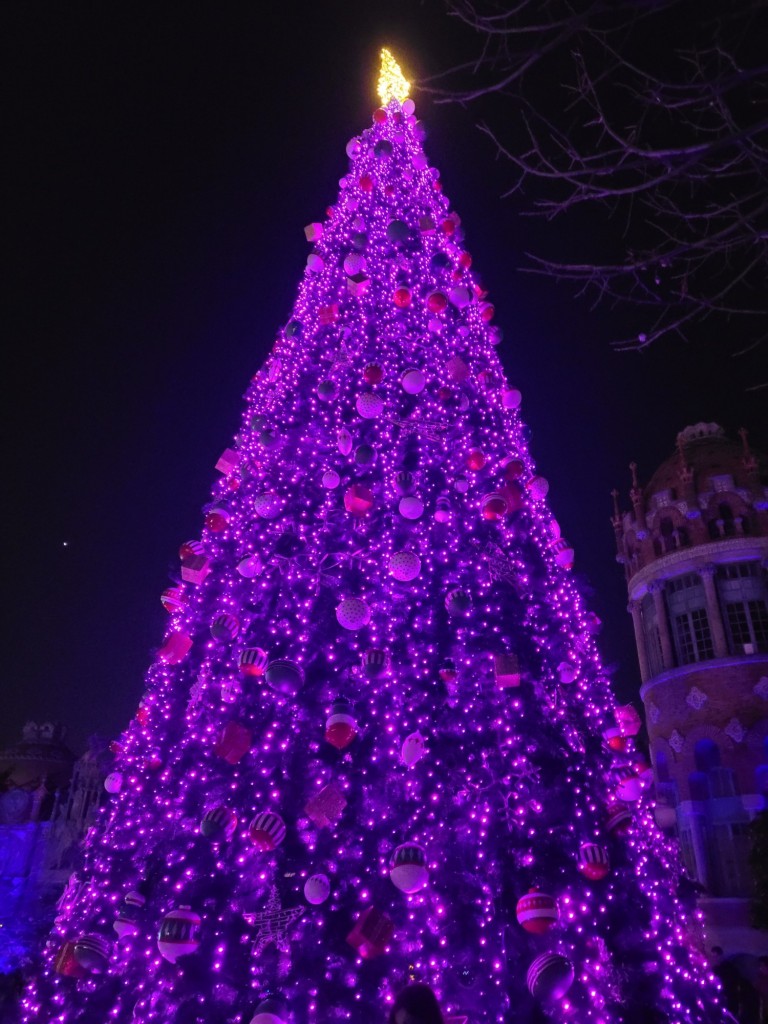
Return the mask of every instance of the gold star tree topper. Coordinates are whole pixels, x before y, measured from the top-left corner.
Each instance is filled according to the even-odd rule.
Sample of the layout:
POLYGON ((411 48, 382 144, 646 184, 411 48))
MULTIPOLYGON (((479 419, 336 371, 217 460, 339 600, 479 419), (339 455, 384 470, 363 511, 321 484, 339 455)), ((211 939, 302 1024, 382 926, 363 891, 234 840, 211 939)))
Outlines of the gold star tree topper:
POLYGON ((401 104, 408 98, 410 90, 410 82, 406 80, 399 65, 388 48, 383 48, 380 53, 381 62, 378 83, 378 93, 383 107, 387 106, 393 98, 401 104))

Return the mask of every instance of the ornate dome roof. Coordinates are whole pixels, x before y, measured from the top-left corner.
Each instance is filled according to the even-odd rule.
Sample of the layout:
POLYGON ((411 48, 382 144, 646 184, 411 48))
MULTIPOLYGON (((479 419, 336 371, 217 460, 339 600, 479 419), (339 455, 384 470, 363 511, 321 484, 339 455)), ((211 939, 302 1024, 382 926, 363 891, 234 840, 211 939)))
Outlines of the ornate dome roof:
MULTIPOLYGON (((660 465, 644 488, 644 495, 646 499, 657 493, 667 490, 680 491, 680 481, 679 472, 683 464, 693 470, 695 487, 698 492, 709 489, 705 483, 710 476, 732 475, 736 487, 746 487, 748 482, 744 459, 744 448, 741 441, 729 438, 718 424, 701 422, 687 427, 677 435, 677 449, 660 465)), ((761 468, 761 477, 765 474, 766 458, 756 452, 752 452, 761 468)))

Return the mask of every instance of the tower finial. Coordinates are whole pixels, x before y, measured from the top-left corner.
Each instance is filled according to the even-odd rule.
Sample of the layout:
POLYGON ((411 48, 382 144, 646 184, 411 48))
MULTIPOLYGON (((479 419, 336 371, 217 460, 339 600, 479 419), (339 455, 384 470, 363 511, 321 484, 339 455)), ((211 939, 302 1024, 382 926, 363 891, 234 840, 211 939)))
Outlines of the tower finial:
POLYGON ((620 512, 618 500, 619 496, 618 490, 615 487, 610 493, 613 500, 614 514, 614 519, 619 521, 620 517, 620 512))
POLYGON ((401 104, 408 98, 410 90, 410 83, 405 78, 399 65, 388 48, 383 48, 380 52, 380 67, 378 83, 378 93, 383 106, 387 106, 393 98, 401 104))
POLYGON ((748 441, 748 430, 743 426, 737 431, 741 439, 743 447, 743 453, 746 458, 750 458, 751 454, 748 441))
POLYGON ((637 463, 633 461, 629 465, 630 470, 632 475, 632 486, 633 490, 639 490, 639 484, 637 474, 637 463))

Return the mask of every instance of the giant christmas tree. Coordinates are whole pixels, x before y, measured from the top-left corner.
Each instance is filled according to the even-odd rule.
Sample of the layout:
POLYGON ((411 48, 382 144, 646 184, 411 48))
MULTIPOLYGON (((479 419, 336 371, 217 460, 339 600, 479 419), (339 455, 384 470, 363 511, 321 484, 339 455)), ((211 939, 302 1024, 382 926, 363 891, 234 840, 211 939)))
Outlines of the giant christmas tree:
POLYGON ((85 845, 83 870, 70 880, 40 971, 24 997, 26 1022, 109 1024, 330 1024, 335 1021, 383 1022, 396 992, 413 978, 433 985, 449 1018, 474 1024, 551 1019, 593 1023, 714 1021, 722 1015, 713 981, 688 942, 689 925, 677 894, 677 860, 654 824, 647 794, 649 770, 632 746, 640 721, 631 707, 616 707, 595 643, 596 624, 570 574, 573 553, 547 507, 547 488, 527 449, 517 390, 507 384, 495 348, 502 337, 463 243, 462 228, 422 150, 423 131, 398 68, 383 52, 382 101, 371 126, 346 146, 350 164, 335 205, 304 230, 311 249, 293 310, 247 392, 240 432, 223 452, 199 536, 181 545, 178 578, 161 594, 169 625, 148 671, 139 710, 119 742, 108 802, 85 845))

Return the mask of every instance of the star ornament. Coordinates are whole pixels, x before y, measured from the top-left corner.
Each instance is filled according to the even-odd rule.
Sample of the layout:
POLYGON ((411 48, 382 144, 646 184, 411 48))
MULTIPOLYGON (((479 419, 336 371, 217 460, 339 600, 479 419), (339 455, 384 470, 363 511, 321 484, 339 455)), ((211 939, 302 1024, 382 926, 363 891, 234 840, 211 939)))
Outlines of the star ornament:
POLYGON ((304 907, 295 907, 283 909, 276 888, 272 887, 265 909, 255 913, 247 913, 243 915, 245 921, 255 929, 255 933, 252 951, 253 956, 259 956, 270 943, 274 943, 279 950, 286 951, 288 947, 289 931, 292 925, 304 915, 304 907))

